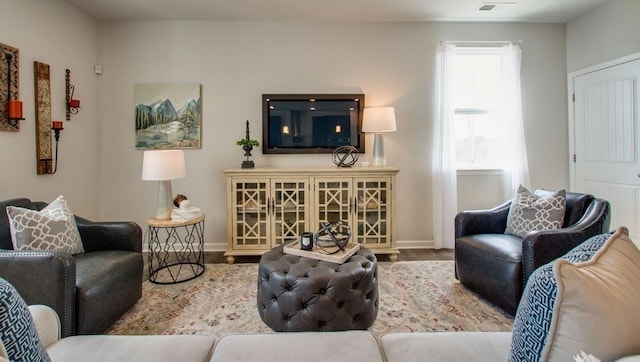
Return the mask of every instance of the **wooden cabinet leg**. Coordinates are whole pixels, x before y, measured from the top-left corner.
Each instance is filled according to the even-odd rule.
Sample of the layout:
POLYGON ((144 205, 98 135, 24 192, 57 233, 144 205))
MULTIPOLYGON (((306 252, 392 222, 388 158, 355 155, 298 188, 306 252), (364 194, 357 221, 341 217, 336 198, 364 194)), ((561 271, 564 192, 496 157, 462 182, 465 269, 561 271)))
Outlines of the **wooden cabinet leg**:
POLYGON ((235 259, 234 256, 229 255, 228 257, 227 255, 227 263, 230 264, 234 264, 235 259))
POLYGON ((398 259, 398 254, 391 254, 390 253, 389 258, 391 262, 396 262, 398 259))

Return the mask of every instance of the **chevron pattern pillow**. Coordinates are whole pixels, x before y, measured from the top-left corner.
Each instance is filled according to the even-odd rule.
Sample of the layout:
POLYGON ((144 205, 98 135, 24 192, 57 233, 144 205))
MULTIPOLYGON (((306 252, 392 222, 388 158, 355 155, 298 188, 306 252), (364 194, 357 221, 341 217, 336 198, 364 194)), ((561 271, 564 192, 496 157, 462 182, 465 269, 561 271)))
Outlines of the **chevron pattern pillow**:
POLYGON ((566 194, 565 190, 560 190, 548 196, 539 196, 520 185, 510 207, 505 233, 524 238, 530 231, 552 230, 561 228, 563 224, 566 207, 566 194))
POLYGON ((640 353, 640 312, 640 251, 629 238, 627 228, 620 228, 614 233, 604 234, 593 237, 578 246, 561 258, 537 269, 529 279, 515 317, 509 361, 570 361, 581 351, 587 351, 602 360, 615 360, 622 357, 640 353))
POLYGON ((51 361, 44 347, 40 341, 31 315, 25 302, 14 287, 4 279, 0 278, 0 339, 4 347, 9 360, 13 362, 18 362, 22 361, 27 362, 51 361))
POLYGON ((84 252, 83 246, 76 223, 75 218, 62 194, 41 211, 12 206, 6 207, 14 250, 39 250, 60 251, 75 254, 84 252))

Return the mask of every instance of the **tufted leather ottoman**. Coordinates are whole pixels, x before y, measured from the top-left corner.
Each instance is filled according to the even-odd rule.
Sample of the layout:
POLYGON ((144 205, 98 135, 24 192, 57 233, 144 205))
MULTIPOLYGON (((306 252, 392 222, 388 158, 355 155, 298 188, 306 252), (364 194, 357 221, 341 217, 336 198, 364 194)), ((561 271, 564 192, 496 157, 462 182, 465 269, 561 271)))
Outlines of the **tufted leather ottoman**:
POLYGON ((377 259, 371 251, 363 247, 344 264, 337 264, 283 253, 283 247, 277 247, 266 253, 261 258, 259 268, 257 303, 259 315, 266 324, 275 331, 336 331, 358 329, 366 329, 373 324, 377 315, 378 304, 377 259))

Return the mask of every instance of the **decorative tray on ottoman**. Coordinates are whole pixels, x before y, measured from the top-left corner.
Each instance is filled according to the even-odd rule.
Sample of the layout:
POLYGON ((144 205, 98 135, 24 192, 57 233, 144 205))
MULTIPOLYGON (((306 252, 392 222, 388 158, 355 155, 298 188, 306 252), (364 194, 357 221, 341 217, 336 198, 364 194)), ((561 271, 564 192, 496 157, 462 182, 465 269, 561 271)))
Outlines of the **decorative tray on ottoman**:
POLYGON ((285 254, 289 254, 330 262, 341 264, 345 262, 360 249, 360 244, 354 243, 349 243, 345 245, 342 251, 338 251, 338 246, 328 246, 321 249, 314 245, 312 251, 308 251, 300 249, 300 240, 296 240, 284 246, 283 250, 285 254), (327 254, 335 252, 336 250, 337 252, 333 254, 327 254))

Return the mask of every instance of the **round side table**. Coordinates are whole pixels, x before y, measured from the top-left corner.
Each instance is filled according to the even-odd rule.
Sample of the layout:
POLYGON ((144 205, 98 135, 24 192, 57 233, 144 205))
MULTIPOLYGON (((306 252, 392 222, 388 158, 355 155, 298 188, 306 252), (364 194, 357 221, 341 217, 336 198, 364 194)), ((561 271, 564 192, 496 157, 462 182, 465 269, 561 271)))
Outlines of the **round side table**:
POLYGON ((185 222, 151 218, 147 220, 148 228, 147 237, 149 253, 148 259, 149 281, 158 284, 174 284, 191 280, 203 274, 204 270, 204 225, 205 215, 185 222))

